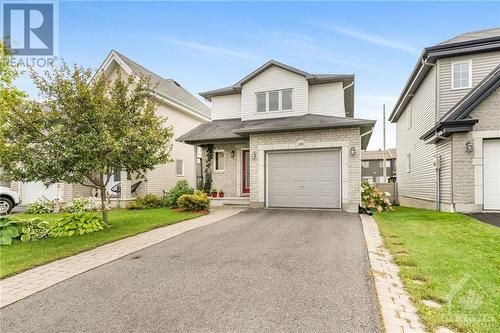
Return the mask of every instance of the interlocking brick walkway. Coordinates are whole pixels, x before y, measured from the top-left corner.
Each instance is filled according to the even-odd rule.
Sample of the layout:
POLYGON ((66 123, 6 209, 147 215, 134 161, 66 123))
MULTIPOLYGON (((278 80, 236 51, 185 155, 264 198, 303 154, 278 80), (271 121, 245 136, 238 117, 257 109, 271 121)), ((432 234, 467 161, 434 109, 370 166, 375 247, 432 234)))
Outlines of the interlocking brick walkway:
POLYGON ((425 332, 424 326, 421 323, 415 307, 412 302, 409 295, 405 290, 402 281, 398 275, 399 267, 392 262, 392 257, 388 250, 383 246, 383 242, 379 232, 378 227, 374 219, 367 215, 360 215, 361 220, 369 254, 369 258, 373 274, 381 311, 385 327, 387 333, 396 333, 425 332))
POLYGON ((37 267, 0 281, 0 308, 24 298, 72 277, 142 249, 176 236, 187 231, 191 230, 216 222, 245 210, 245 208, 218 208, 212 210, 208 215, 156 229, 101 246, 89 251, 49 263, 45 265, 37 267))

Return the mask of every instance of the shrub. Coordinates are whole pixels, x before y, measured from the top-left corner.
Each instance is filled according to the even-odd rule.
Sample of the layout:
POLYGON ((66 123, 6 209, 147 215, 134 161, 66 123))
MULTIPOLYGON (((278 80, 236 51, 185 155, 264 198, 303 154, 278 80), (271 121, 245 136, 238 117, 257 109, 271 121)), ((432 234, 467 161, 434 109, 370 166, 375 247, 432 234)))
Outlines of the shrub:
POLYGON ((165 199, 165 203, 166 207, 171 207, 173 208, 177 207, 177 202, 179 198, 183 195, 187 194, 191 194, 195 193, 193 188, 189 186, 188 182, 186 180, 182 180, 177 182, 175 186, 168 192, 166 197, 165 199))
POLYGON ((77 212, 66 216, 59 220, 52 228, 51 235, 55 237, 69 237, 75 235, 81 235, 98 231, 103 230, 106 225, 103 219, 99 216, 92 214, 81 212, 77 212))
POLYGON ((380 212, 383 211, 392 211, 393 209, 391 203, 389 199, 389 193, 385 193, 373 185, 371 185, 367 182, 363 182, 361 188, 361 195, 362 199, 363 207, 370 209, 375 209, 380 212))
POLYGON ((4 218, 0 220, 0 245, 9 245, 12 243, 12 239, 19 238, 23 242, 50 237, 50 227, 49 223, 39 218, 25 219, 20 219, 11 217, 9 218, 4 218))
POLYGON ((136 202, 138 201, 133 201, 129 203, 128 203, 126 207, 126 209, 133 210, 140 210, 148 208, 146 207, 141 203, 136 202))
POLYGON ((97 206, 95 201, 91 198, 75 198, 65 207, 64 211, 69 213, 80 212, 84 212, 95 211, 97 210, 97 206))
POLYGON ((185 194, 180 197, 177 201, 177 205, 182 208, 184 208, 189 211, 196 211, 205 210, 210 207, 210 203, 209 199, 207 195, 201 191, 197 190, 194 194, 185 194))
POLYGON ((31 203, 25 213, 32 214, 33 214, 56 213, 58 213, 64 210, 64 206, 63 203, 57 200, 41 199, 36 202, 32 203, 31 203))

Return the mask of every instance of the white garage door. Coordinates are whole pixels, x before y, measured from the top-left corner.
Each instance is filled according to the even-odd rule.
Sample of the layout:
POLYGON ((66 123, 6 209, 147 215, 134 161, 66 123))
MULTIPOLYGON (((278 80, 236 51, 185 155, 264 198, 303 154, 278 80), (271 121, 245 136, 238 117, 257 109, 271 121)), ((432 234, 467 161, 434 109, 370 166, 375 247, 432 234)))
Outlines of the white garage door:
POLYGON ((47 188, 43 183, 39 182, 28 182, 22 184, 21 199, 22 204, 29 204, 35 202, 41 198, 44 197, 48 199, 53 200, 57 198, 58 194, 57 185, 51 185, 47 188))
POLYGON ((268 153, 267 170, 267 206, 272 207, 320 208, 341 208, 340 187, 340 150, 307 150, 305 151, 281 152, 272 152, 268 153))
POLYGON ((500 210, 500 139, 495 139, 493 140, 485 140, 483 144, 484 172, 484 210, 500 210))

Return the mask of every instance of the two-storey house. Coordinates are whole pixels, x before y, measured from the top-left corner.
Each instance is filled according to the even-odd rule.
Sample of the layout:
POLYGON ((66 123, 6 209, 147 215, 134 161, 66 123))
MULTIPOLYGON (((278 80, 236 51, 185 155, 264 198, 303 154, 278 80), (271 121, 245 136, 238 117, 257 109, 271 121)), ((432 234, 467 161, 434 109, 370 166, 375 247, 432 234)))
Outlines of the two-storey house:
POLYGON ((357 212, 360 201, 361 164, 359 152, 367 146, 375 121, 354 118, 354 75, 311 74, 276 61, 271 60, 233 85, 228 87, 201 93, 203 97, 212 102, 212 122, 200 125, 176 140, 202 146, 206 156, 207 149, 213 149, 213 159, 211 165, 213 169, 213 187, 224 191, 227 197, 248 197, 252 207, 284 207, 335 208, 357 212))
POLYGON ((396 149, 387 149, 385 152, 381 150, 366 151, 362 151, 361 156, 361 160, 362 180, 371 184, 376 183, 387 183, 389 182, 394 183, 396 179, 396 149), (385 179, 384 176, 384 167, 385 169, 385 179), (385 166, 384 163, 384 157, 385 159, 385 166))
MULTIPOLYGON (((166 118, 166 125, 172 127, 175 135, 179 135, 192 129, 204 122, 210 121, 210 108, 190 93, 174 80, 164 78, 150 71, 117 51, 113 50, 108 55, 98 70, 111 79, 117 78, 118 71, 122 77, 142 77, 149 80, 152 87, 151 96, 159 103, 155 113, 166 118)), ((123 207, 136 196, 150 193, 161 196, 180 180, 185 180, 194 186, 196 182, 196 159, 194 158, 192 146, 181 142, 173 142, 171 153, 172 162, 156 166, 153 170, 147 171, 147 181, 141 181, 133 176, 129 180, 126 173, 118 170, 112 175, 107 186, 107 190, 112 197, 112 205, 123 207)), ((28 204, 43 198, 69 201, 76 197, 89 197, 97 194, 88 187, 80 184, 57 183, 47 187, 41 182, 10 182, 10 187, 20 193, 22 204, 28 204)))
POLYGON ((496 28, 464 34, 423 50, 390 116, 390 121, 396 123, 398 160, 397 165, 398 197, 401 205, 449 211, 472 212, 487 210, 500 210, 500 89, 500 28, 496 28))

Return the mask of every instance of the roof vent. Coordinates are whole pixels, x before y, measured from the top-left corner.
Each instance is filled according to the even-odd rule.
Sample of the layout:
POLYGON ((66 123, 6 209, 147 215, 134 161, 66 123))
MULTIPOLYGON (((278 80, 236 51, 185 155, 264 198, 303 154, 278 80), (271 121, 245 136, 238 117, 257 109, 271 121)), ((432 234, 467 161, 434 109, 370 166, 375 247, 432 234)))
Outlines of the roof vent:
POLYGON ((181 86, 177 81, 173 80, 173 81, 177 86, 181 87, 181 86))

